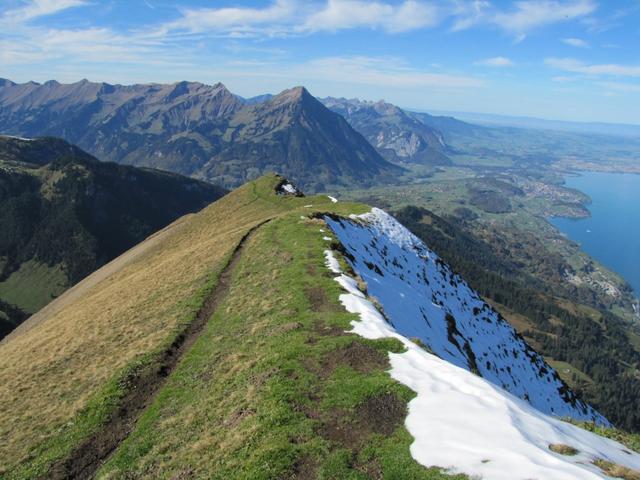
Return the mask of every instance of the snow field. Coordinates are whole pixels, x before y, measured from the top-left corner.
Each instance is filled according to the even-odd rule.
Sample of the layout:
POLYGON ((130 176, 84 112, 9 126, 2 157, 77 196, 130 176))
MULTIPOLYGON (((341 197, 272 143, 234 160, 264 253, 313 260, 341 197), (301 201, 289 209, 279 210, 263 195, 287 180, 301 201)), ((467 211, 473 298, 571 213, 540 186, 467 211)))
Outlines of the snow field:
MULTIPOLYGON (((544 413, 522 398, 518 398, 488 379, 472 373, 466 363, 454 355, 455 362, 430 353, 418 346, 393 325, 408 325, 401 317, 416 314, 416 309, 387 308, 398 303, 431 304, 440 312, 449 308, 448 304, 437 305, 429 298, 419 301, 414 297, 425 297, 425 293, 407 288, 394 291, 399 277, 390 283, 383 280, 399 272, 387 269, 374 276, 364 262, 373 249, 371 240, 382 250, 394 246, 404 251, 395 253, 396 264, 403 265, 396 255, 403 253, 408 263, 412 252, 424 263, 437 262, 437 256, 386 213, 375 209, 371 213, 343 222, 326 218, 327 223, 348 251, 347 261, 367 283, 368 293, 378 299, 389 322, 358 288, 356 280, 344 274, 332 250, 324 250, 326 265, 346 292, 340 295, 340 301, 348 312, 358 314, 360 320, 352 322, 352 332, 369 339, 393 337, 402 342, 408 351, 398 354, 390 353, 391 376, 418 394, 408 405, 409 410, 405 425, 415 440, 411 447, 411 456, 424 466, 436 466, 488 479, 504 480, 529 479, 551 480, 608 478, 591 462, 602 459, 634 469, 640 469, 640 456, 618 443, 598 436, 544 413), (549 444, 565 444, 578 450, 577 455, 569 456, 551 452, 549 444), (388 291, 386 295, 375 285, 381 285, 388 291), (358 244, 355 239, 365 240, 358 244)), ((458 283, 468 304, 479 299, 460 279, 458 283)), ((495 339, 489 338, 477 345, 490 348, 495 339)), ((402 269, 405 284, 416 280, 402 269)), ((478 330, 477 335, 491 335, 497 332, 478 330)), ((551 383, 546 377, 536 379, 542 383, 551 383)), ((423 336, 427 337, 432 331, 422 331, 423 336)), ((443 286, 433 277, 430 282, 443 286)), ((534 362, 537 358, 524 356, 534 362)), ((453 350, 449 341, 448 350, 453 350)))

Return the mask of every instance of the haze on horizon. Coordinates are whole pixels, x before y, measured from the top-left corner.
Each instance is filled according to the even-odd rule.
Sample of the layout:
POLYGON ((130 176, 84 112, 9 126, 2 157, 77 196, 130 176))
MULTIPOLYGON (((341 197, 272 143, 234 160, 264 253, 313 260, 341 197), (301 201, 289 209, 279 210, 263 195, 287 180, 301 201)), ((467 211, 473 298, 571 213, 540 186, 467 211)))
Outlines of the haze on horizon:
POLYGON ((84 78, 115 83, 198 81, 205 83, 223 82, 233 92, 246 97, 280 91, 294 85, 304 85, 316 96, 356 97, 371 100, 383 99, 413 109, 477 112, 576 121, 640 124, 640 63, 637 53, 640 38, 640 1, 552 0, 503 2, 482 0, 396 1, 326 0, 222 1, 186 0, 176 3, 162 0, 93 2, 88 0, 0 0, 0 76, 17 82, 56 80, 70 83, 84 78))

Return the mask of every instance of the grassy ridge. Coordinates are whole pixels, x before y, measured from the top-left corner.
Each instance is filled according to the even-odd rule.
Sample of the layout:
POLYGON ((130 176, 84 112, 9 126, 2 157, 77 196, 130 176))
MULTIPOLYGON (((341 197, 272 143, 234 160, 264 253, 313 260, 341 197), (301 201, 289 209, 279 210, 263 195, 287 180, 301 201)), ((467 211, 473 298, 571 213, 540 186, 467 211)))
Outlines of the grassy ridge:
POLYGON ((393 342, 370 343, 345 334, 350 317, 337 302, 339 290, 323 266, 321 233, 317 221, 299 219, 315 211, 360 212, 366 207, 331 203, 327 197, 283 198, 273 194, 278 178, 271 176, 245 186, 201 212, 175 224, 133 260, 89 290, 86 295, 0 345, 0 438, 0 478, 43 477, 54 461, 65 457, 106 421, 127 391, 129 377, 154 366, 158 356, 193 318, 240 238, 253 226, 269 218, 285 216, 258 230, 260 236, 247 245, 226 302, 218 309, 199 340, 186 355, 130 436, 98 476, 117 479, 134 473, 151 479, 198 472, 199 476, 226 478, 276 478, 286 473, 303 478, 313 471, 325 478, 363 478, 379 471, 411 478, 441 478, 437 470, 425 470, 411 459, 408 449, 411 439, 402 425, 410 392, 388 378, 386 352, 400 347, 393 342), (382 405, 392 405, 393 416, 380 422, 378 418, 382 405), (363 353, 369 359, 365 365, 351 363, 363 353))
POLYGON ((261 199, 255 185, 249 185, 231 198, 222 200, 202 212, 174 225, 159 241, 149 241, 147 251, 90 290, 87 294, 27 331, 0 345, 0 397, 2 401, 0 418, 0 474, 28 478, 47 467, 41 460, 60 457, 74 447, 87 432, 98 425, 115 398, 128 371, 145 362, 174 337, 193 316, 201 290, 216 275, 243 234, 266 216, 277 214, 283 207, 261 199), (93 419, 87 424, 83 419, 93 419))
POLYGON ((81 298, 0 346, 0 439, 0 478, 44 478, 50 465, 70 452, 101 427, 126 392, 130 376, 157 365, 158 356, 194 318, 241 238, 254 226, 272 218, 247 241, 234 271, 227 296, 214 312, 201 335, 181 359, 163 387, 142 414, 131 433, 97 474, 97 478, 196 478, 247 479, 288 478, 359 479, 363 478, 420 479, 451 478, 436 468, 424 469, 408 453, 412 438, 405 429, 406 405, 414 393, 389 378, 388 351, 400 351, 403 347, 393 339, 370 341, 345 332, 355 316, 347 313, 337 300, 342 290, 324 265, 327 229, 320 220, 309 218, 315 212, 360 213, 369 209, 361 204, 331 203, 327 197, 285 198, 273 194, 279 178, 271 176, 246 185, 198 214, 177 223, 148 246, 147 251, 97 285, 81 298))
MULTIPOLYGON (((97 478, 252 478, 368 478, 372 477, 433 479, 446 477, 434 469, 423 469, 409 456, 410 437, 403 426, 407 402, 414 394, 389 378, 387 352, 403 349, 399 343, 391 340, 371 342, 345 333, 355 316, 347 313, 337 300, 341 290, 324 268, 322 222, 301 217, 297 211, 263 226, 246 246, 226 300, 214 314, 205 331, 137 425, 136 429, 99 473, 97 478)), ((332 209, 351 212, 360 207, 340 205, 332 209)))

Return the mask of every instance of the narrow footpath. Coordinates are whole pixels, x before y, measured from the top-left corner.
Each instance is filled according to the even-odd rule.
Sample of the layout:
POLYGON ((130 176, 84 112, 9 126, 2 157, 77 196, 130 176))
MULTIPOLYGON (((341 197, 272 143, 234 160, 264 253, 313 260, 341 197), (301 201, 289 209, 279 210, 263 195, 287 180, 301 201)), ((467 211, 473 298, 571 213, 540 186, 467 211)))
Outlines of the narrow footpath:
POLYGON ((146 369, 138 375, 128 379, 127 392, 104 425, 89 437, 65 458, 54 463, 49 471, 41 479, 61 480, 72 479, 90 479, 134 429, 137 420, 151 403, 181 359, 199 337, 205 326, 217 308, 228 294, 233 274, 242 254, 243 249, 247 241, 259 228, 270 220, 266 220, 250 229, 242 238, 234 250, 228 263, 223 269, 215 286, 203 303, 195 318, 165 351, 161 353, 154 363, 155 367, 146 369))

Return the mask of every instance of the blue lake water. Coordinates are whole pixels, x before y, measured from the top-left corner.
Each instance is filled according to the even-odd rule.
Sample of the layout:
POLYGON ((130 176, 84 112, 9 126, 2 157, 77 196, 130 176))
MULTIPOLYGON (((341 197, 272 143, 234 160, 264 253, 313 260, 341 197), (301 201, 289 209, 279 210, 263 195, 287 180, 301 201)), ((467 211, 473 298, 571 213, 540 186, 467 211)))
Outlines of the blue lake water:
POLYGON ((620 275, 631 284, 637 295, 640 295, 640 175, 588 172, 584 172, 580 176, 567 178, 567 186, 577 189, 589 195, 593 202, 588 206, 592 217, 580 220, 561 218, 554 218, 549 221, 571 239, 581 244, 583 250, 620 275))

